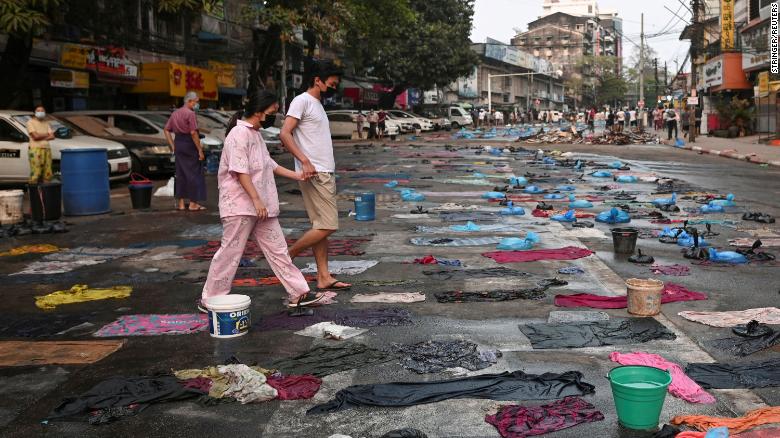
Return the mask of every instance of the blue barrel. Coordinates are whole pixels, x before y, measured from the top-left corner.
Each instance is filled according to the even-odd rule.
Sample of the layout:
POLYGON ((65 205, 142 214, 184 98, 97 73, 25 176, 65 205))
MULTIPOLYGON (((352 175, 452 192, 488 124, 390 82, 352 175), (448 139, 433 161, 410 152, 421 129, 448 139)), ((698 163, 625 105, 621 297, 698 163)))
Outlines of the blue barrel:
POLYGON ((65 149, 61 151, 61 161, 60 165, 62 184, 62 190, 64 213, 69 216, 102 214, 110 212, 110 198, 109 175, 106 149, 94 148, 86 149, 65 149))
POLYGON ((222 150, 213 150, 207 155, 206 160, 206 169, 208 174, 214 174, 218 173, 220 162, 222 150))
POLYGON ((355 204, 356 220, 361 221, 371 221, 375 219, 375 195, 371 192, 357 194, 355 198, 355 204))

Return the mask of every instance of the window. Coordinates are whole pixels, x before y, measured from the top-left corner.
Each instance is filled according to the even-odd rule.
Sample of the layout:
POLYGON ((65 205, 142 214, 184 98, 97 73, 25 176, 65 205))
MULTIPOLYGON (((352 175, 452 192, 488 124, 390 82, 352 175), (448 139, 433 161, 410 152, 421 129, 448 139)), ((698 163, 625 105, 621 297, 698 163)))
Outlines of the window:
POLYGON ((144 121, 135 117, 123 115, 114 115, 114 126, 130 134, 158 134, 158 131, 155 127, 144 121))
POLYGON ((582 31, 583 29, 583 25, 581 24, 577 24, 575 28, 578 31, 582 31))
POLYGON ((22 142, 26 141, 26 135, 23 134, 4 120, 0 120, 0 141, 18 142, 22 142))
POLYGON ((749 3, 749 19, 751 20, 759 18, 760 3, 759 0, 750 0, 749 3))
POLYGON ((588 5, 588 12, 589 14, 593 13, 593 9, 592 5, 588 5))

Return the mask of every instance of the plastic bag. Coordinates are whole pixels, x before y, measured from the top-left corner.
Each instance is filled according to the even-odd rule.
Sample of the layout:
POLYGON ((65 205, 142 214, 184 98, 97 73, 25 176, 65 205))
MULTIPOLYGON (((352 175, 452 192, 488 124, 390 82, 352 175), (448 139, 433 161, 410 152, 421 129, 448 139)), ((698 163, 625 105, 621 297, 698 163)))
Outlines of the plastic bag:
POLYGON ((563 199, 564 197, 565 196, 561 194, 557 194, 553 193, 554 194, 548 194, 544 196, 544 199, 563 199))
POLYGON ((685 141, 682 139, 678 138, 676 141, 675 145, 678 147, 682 147, 685 146, 685 141))
POLYGON ((165 186, 158 188, 154 194, 155 197, 174 197, 174 191, 175 177, 171 177, 165 186))
POLYGON ((571 193, 568 198, 570 202, 568 204, 570 208, 589 208, 594 207, 592 203, 586 200, 576 200, 575 196, 571 193))
POLYGON ((629 214, 622 210, 615 208, 609 209, 611 210, 601 212, 597 215, 595 220, 599 222, 611 224, 620 223, 629 223, 631 219, 629 214))
MULTIPOLYGON (((679 246, 690 247, 695 246, 695 237, 684 231, 677 237, 677 243, 679 246)), ((704 237, 698 237, 698 247, 704 247, 709 246, 709 243, 705 241, 704 237)))
POLYGON ((410 201, 415 202, 424 201, 425 197, 423 194, 417 193, 412 189, 404 189, 401 193, 401 199, 408 202, 410 201))
POLYGON ((517 207, 513 206, 513 202, 509 201, 506 208, 502 209, 500 212, 501 215, 524 215, 525 213, 524 209, 521 207, 517 207))
POLYGON ((474 172, 472 175, 472 177, 477 178, 486 178, 486 175, 482 173, 478 172, 474 172))
POLYGON ((734 195, 732 194, 728 194, 725 200, 722 199, 710 201, 708 205, 711 206, 716 206, 729 207, 736 206, 736 205, 734 201, 734 195))
POLYGON ((592 173, 591 172, 591 176, 601 178, 610 178, 612 177, 612 173, 608 171, 600 170, 601 171, 596 171, 592 173))
POLYGON ((490 191, 483 194, 482 197, 484 199, 504 199, 506 196, 506 194, 501 192, 490 191))
POLYGON ((516 177, 517 176, 513 176, 509 178, 509 180, 510 184, 514 186, 524 186, 528 184, 528 179, 522 176, 516 177))
POLYGON ((610 163, 609 166, 610 167, 614 169, 619 169, 625 166, 624 165, 621 161, 614 161, 610 163))
POLYGON ((555 165, 557 164, 556 160, 549 157, 544 157, 542 161, 543 161, 543 164, 555 165))
POLYGON ((725 212, 724 207, 721 205, 708 205, 701 206, 699 209, 701 213, 705 214, 716 213, 721 213, 725 212))
POLYGON ((554 215, 549 219, 560 222, 576 222, 575 211, 576 210, 568 210, 568 211, 562 214, 554 215))
POLYGON ((676 204, 676 198, 677 200, 676 191, 674 194, 673 192, 671 198, 658 198, 652 201, 651 203, 656 206, 665 205, 672 205, 676 204))
POLYGON ((555 188, 555 190, 560 191, 575 191, 576 189, 574 186, 570 185, 560 185, 555 188))
POLYGON ((389 182, 385 184, 384 183, 384 187, 389 188, 394 188, 398 185, 398 181, 394 180, 389 182))
POLYGON ((480 231, 481 227, 470 221, 469 221, 464 225, 453 225, 449 228, 455 231, 480 231))
POLYGON ((718 251, 713 248, 709 248, 708 252, 710 261, 717 263, 743 264, 748 262, 748 259, 743 255, 733 251, 718 251))
POLYGON ((676 228, 664 227, 663 229, 658 236, 659 237, 668 237, 677 238, 678 234, 678 229, 676 228))
POLYGON ((581 170, 583 166, 583 164, 581 160, 577 160, 577 161, 574 167, 575 170, 581 170))
POLYGON ((637 177, 636 177, 632 175, 621 175, 616 177, 615 181, 621 183, 635 183, 638 181, 637 177))
POLYGON ((525 238, 508 237, 501 240, 496 249, 503 250, 528 250, 533 248, 534 244, 539 242, 540 240, 539 236, 535 233, 531 232, 528 232, 525 238))
POLYGON ((544 190, 535 185, 532 185, 525 187, 524 192, 527 193, 536 194, 544 192, 544 190))

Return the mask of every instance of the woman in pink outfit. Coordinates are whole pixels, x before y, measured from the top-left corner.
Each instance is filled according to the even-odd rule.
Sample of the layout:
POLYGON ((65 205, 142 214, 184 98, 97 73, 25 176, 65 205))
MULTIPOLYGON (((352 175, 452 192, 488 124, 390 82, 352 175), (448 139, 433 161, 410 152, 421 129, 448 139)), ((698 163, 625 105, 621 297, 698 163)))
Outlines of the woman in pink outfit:
POLYGON ((243 111, 239 111, 231 120, 225 140, 218 173, 219 209, 223 230, 221 246, 212 259, 207 279, 197 304, 200 311, 205 311, 203 303, 211 297, 228 294, 248 240, 252 237, 261 249, 271 268, 287 291, 289 307, 294 308, 311 305, 321 299, 323 295, 312 293, 302 273, 292 262, 288 254, 286 241, 278 220, 279 204, 274 175, 301 181, 303 175, 280 166, 271 158, 264 141, 258 130, 262 127, 272 126, 278 105, 275 94, 265 91, 260 91, 249 99, 243 111))

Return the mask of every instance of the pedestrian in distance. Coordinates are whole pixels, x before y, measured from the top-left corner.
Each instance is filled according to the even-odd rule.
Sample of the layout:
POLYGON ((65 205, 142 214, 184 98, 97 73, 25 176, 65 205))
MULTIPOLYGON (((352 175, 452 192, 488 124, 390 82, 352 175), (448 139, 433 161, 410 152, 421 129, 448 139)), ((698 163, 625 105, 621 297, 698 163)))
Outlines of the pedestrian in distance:
POLYGON ((321 290, 328 289, 349 289, 351 285, 333 278, 328 268, 328 237, 339 229, 339 225, 336 192, 335 160, 327 115, 321 103, 321 99, 332 95, 338 87, 342 74, 341 70, 328 61, 320 61, 311 72, 307 90, 294 98, 290 105, 280 136, 282 142, 295 158, 295 171, 301 171, 305 180, 299 183, 306 210, 313 227, 305 232, 287 252, 293 259, 306 249, 312 248, 317 268, 317 288, 321 290))
POLYGON ((679 121, 681 122, 682 130, 684 139, 685 138, 687 138, 689 129, 690 127, 689 110, 686 108, 681 112, 679 121))
POLYGON ((623 110, 619 109, 616 111, 615 126, 615 131, 618 132, 622 132, 625 124, 625 113, 623 110))
POLYGON ((378 139, 382 139, 385 133, 386 129, 386 121, 388 116, 386 112, 384 110, 380 110, 378 113, 378 126, 377 124, 378 132, 378 139))
POLYGON ((47 118, 46 109, 40 105, 34 109, 34 116, 27 121, 26 126, 30 138, 28 152, 28 156, 30 172, 29 177, 29 184, 49 183, 53 178, 52 163, 52 155, 49 141, 55 139, 55 135, 47 118))
POLYGON ((206 187, 203 163, 205 159, 204 151, 201 143, 196 114, 200 107, 198 94, 190 90, 184 97, 184 104, 172 113, 164 128, 164 134, 175 158, 175 197, 177 201, 177 211, 202 211, 207 209, 200 204, 206 200, 206 187), (185 200, 190 201, 188 206, 185 210, 185 200))
POLYGON ((666 125, 667 131, 667 140, 672 140, 672 134, 674 131, 674 138, 677 139, 677 123, 676 114, 673 109, 669 108, 664 113, 664 120, 666 125))
POLYGON ((223 231, 220 247, 212 258, 207 278, 197 305, 202 312, 209 298, 230 293, 233 280, 249 239, 253 239, 262 251, 273 272, 283 285, 287 293, 288 308, 294 309, 312 304, 320 300, 323 295, 312 293, 302 273, 293 263, 288 253, 286 241, 279 222, 279 202, 274 175, 300 181, 304 180, 302 171, 295 172, 278 165, 271 157, 259 129, 272 126, 279 106, 277 97, 271 92, 262 90, 249 97, 243 110, 236 113, 229 122, 217 176, 219 191, 219 210, 223 231))
POLYGON ((366 121, 366 118, 362 111, 363 110, 359 110, 355 118, 356 122, 357 134, 358 139, 362 139, 363 137, 363 128, 366 121))
POLYGON ((613 133, 615 120, 615 115, 613 111, 609 110, 607 112, 605 126, 606 130, 613 133))
POLYGON ((374 139, 377 135, 378 114, 372 108, 367 115, 367 120, 369 124, 369 128, 368 137, 370 139, 374 139))
POLYGON ((481 108, 479 112, 479 120, 478 127, 480 127, 484 126, 486 119, 486 112, 484 108, 481 108))
POLYGON ((592 107, 588 113, 587 112, 588 125, 588 129, 592 132, 590 133, 595 133, 595 122, 596 112, 595 108, 592 107))

